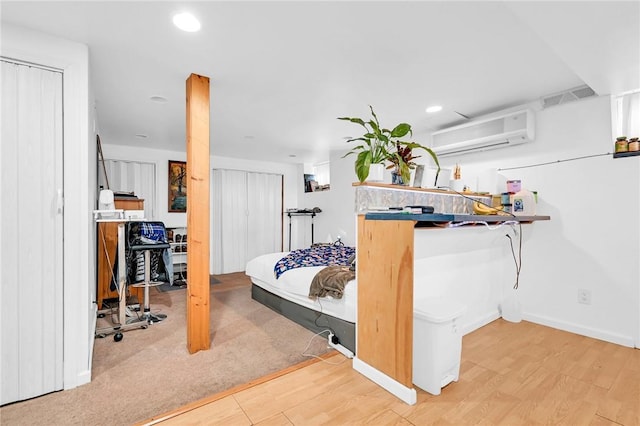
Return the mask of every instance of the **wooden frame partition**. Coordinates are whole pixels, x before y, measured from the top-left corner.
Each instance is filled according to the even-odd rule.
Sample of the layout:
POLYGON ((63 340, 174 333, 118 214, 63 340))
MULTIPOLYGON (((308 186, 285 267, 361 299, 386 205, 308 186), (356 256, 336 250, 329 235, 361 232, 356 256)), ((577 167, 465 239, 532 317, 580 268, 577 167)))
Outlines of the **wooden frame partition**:
POLYGON ((189 248, 187 255, 187 262, 189 266, 189 282, 187 288, 187 348, 190 353, 209 349, 211 343, 209 327, 210 319, 210 279, 209 275, 210 231, 210 133, 210 111, 209 78, 192 73, 186 82, 187 162, 187 178, 189 194, 187 198, 187 244, 189 248))
POLYGON ((388 390, 408 404, 416 404, 417 394, 412 384, 413 338, 413 289, 414 231, 415 221, 407 220, 366 220, 364 215, 358 215, 357 278, 358 282, 357 346, 356 357, 353 361, 353 368, 388 390))

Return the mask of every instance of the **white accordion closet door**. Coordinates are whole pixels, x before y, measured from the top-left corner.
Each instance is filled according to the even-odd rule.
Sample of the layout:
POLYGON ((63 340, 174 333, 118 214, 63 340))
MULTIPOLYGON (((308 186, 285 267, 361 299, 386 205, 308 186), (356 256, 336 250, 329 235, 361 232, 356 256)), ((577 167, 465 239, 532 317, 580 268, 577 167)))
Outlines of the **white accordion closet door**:
POLYGON ((212 211, 211 226, 211 274, 221 274, 244 271, 248 261, 259 255, 282 250, 283 180, 282 175, 235 170, 213 169, 211 176, 212 181, 211 188, 212 211))
POLYGON ((3 59, 0 63, 2 70, 2 142, 0 146, 0 186, 2 197, 0 205, 1 311, 1 377, 0 404, 27 399, 63 388, 63 202, 62 196, 63 180, 62 72, 10 62, 3 59))

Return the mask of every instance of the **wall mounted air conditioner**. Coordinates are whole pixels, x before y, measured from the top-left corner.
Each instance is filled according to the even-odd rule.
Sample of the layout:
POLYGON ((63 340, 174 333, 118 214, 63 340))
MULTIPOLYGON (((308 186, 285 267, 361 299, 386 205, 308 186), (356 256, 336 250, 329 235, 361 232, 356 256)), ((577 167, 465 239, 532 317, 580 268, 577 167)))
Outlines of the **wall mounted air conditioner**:
POLYGON ((455 126, 432 133, 432 149, 440 156, 457 155, 520 144, 532 141, 535 135, 534 124, 534 113, 530 108, 496 115, 488 118, 481 119, 455 126))

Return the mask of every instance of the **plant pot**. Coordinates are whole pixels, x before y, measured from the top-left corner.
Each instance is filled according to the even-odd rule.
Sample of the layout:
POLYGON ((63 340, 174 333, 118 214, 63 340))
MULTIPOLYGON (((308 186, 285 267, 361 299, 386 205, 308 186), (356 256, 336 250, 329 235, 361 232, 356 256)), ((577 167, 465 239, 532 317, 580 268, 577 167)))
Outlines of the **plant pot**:
POLYGON ((399 172, 395 171, 393 171, 391 172, 392 180, 392 184, 397 185, 401 185, 405 186, 409 184, 409 182, 404 182, 404 180, 402 176, 399 172))
POLYGON ((369 169, 369 173, 367 179, 367 181, 372 182, 383 182, 384 180, 384 172, 385 168, 383 164, 371 164, 369 169))

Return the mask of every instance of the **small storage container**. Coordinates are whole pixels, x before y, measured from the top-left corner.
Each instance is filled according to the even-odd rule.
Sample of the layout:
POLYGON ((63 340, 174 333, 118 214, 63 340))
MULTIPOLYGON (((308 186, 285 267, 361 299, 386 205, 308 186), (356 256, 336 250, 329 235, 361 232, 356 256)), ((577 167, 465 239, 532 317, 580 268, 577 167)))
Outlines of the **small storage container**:
POLYGON ((462 343, 462 335, 458 319, 466 312, 466 306, 452 299, 439 297, 423 299, 417 302, 414 306, 413 351, 413 384, 434 395, 439 395, 442 388, 453 381, 457 381, 459 377, 462 343))
POLYGON ((532 192, 525 189, 523 189, 511 196, 512 202, 512 213, 517 216, 527 215, 527 216, 536 214, 536 203, 535 198, 532 192))

